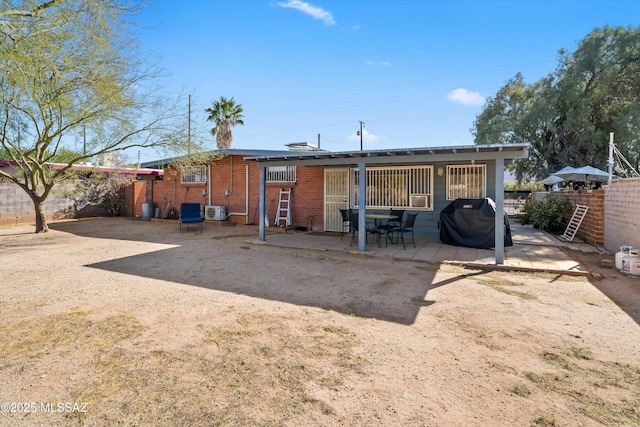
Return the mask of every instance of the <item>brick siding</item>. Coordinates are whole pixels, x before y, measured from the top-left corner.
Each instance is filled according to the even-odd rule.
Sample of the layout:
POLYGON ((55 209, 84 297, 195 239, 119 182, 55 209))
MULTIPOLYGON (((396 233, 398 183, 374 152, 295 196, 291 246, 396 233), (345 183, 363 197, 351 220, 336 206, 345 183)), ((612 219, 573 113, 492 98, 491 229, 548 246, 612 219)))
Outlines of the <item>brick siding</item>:
MULTIPOLYGON (((154 182, 152 199, 155 208, 166 206, 165 197, 168 202, 173 200, 177 210, 182 202, 192 202, 209 205, 226 207, 227 214, 231 214, 227 221, 240 224, 258 224, 259 184, 259 167, 255 161, 244 162, 242 155, 231 155, 212 161, 210 171, 210 193, 202 197, 202 190, 209 190, 207 183, 185 184, 180 183, 180 175, 173 166, 165 169, 164 180, 154 182), (248 170, 248 206, 246 196, 247 178, 248 170), (229 191, 228 197, 224 194, 229 191)), ((280 189, 292 188, 291 205, 292 227, 310 227, 314 230, 322 230, 324 223, 324 168, 320 166, 297 168, 297 182, 266 183, 266 207, 270 225, 274 224, 278 208, 280 189)))

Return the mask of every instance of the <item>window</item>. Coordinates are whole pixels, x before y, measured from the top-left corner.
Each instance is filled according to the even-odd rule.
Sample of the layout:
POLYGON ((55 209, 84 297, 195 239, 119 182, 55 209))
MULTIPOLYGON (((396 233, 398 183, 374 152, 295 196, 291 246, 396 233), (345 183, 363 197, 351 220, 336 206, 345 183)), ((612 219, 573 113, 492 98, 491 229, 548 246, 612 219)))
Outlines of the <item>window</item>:
POLYGON ((181 183, 185 184, 206 183, 207 181, 207 177, 206 175, 207 169, 205 165, 199 165, 197 166, 183 166, 181 173, 181 183))
POLYGON ((486 197, 486 165, 447 165, 447 200, 454 200, 458 198, 482 198, 486 197))
MULTIPOLYGON (((366 176, 367 189, 366 194, 367 204, 366 208, 376 209, 407 208, 425 210, 433 210, 432 197, 432 182, 433 166, 415 166, 413 167, 374 167, 366 169, 366 176)), ((359 181, 359 169, 352 169, 352 187, 351 200, 358 201, 359 181)))
POLYGON ((266 182, 296 182, 296 166, 276 166, 272 167, 267 167, 266 176, 266 182))

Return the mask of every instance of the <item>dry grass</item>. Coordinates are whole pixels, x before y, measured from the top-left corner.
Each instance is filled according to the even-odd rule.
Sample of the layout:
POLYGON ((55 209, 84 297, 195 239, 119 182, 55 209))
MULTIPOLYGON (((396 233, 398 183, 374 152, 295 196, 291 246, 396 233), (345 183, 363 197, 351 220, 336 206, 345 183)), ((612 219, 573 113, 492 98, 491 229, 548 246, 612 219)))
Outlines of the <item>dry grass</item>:
POLYGON ((509 295, 515 296, 523 300, 534 300, 538 298, 535 295, 527 292, 523 292, 519 291, 513 289, 513 287, 520 287, 524 284, 515 282, 511 280, 505 279, 504 276, 489 276, 488 278, 476 279, 477 283, 482 285, 487 286, 499 292, 509 295))
MULTIPOLYGON (((591 352, 586 349, 569 348, 563 353, 576 360, 568 360, 560 355, 550 352, 544 352, 539 356, 552 367, 561 369, 561 371, 540 373, 527 372, 523 375, 542 392, 558 395, 575 405, 577 411, 604 425, 640 425, 640 400, 636 394, 640 387, 640 367, 594 360, 591 352), (628 391, 627 397, 616 400, 608 399, 606 393, 597 393, 595 389, 609 388, 614 387, 628 391)), ((533 425, 557 425, 559 424, 539 423, 535 421, 533 425)), ((546 419, 542 416, 540 420, 546 419)))
MULTIPOLYGON (((174 425, 176 419, 183 425, 280 425, 302 416, 332 414, 331 404, 314 397, 313 388, 340 389, 348 377, 360 372, 366 361, 350 352, 358 343, 358 339, 348 329, 332 324, 309 326, 302 330, 291 329, 285 319, 262 313, 251 313, 238 318, 236 322, 208 330, 200 346, 181 351, 151 350, 124 345, 106 349, 96 358, 93 375, 72 388, 71 395, 75 401, 88 402, 89 412, 69 414, 68 418, 81 424, 174 425)), ((109 323, 117 330, 123 329, 112 320, 103 325, 109 330, 109 323)), ((135 319, 129 319, 131 326, 136 324, 135 319)), ((92 335, 86 328, 81 333, 92 335)))
POLYGON ((26 354, 35 359, 44 352, 66 352, 79 350, 100 349, 109 347, 121 340, 137 336, 143 328, 133 317, 124 315, 111 317, 98 321, 91 320, 87 311, 75 311, 48 316, 37 317, 0 327, 0 359, 18 355, 26 354))
POLYGON ((220 326, 207 331, 200 345, 173 351, 155 348, 147 342, 138 342, 145 328, 132 316, 117 316, 92 321, 90 312, 74 311, 20 321, 0 328, 0 358, 9 362, 25 357, 37 361, 54 354, 62 357, 69 352, 84 352, 92 362, 78 380, 70 383, 68 391, 71 401, 87 403, 87 413, 66 413, 67 422, 80 425, 174 425, 178 419, 181 425, 230 425, 261 426, 278 425, 295 420, 297 416, 316 417, 334 413, 331 404, 315 397, 314 389, 337 390, 343 388, 350 376, 362 374, 367 361, 351 352, 360 343, 355 334, 346 328, 335 324, 309 325, 300 330, 291 327, 287 319, 259 312, 243 315, 233 323, 220 326))

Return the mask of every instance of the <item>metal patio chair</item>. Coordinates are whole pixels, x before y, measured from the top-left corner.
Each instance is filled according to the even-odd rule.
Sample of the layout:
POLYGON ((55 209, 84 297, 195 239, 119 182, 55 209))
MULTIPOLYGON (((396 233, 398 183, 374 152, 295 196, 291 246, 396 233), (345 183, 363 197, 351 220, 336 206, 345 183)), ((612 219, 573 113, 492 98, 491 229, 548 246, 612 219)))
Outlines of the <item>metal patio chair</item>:
POLYGON ((396 229, 395 232, 398 232, 401 239, 404 251, 406 249, 404 235, 411 232, 412 242, 415 249, 414 228, 415 220, 418 214, 419 213, 408 213, 406 219, 401 226, 396 229))

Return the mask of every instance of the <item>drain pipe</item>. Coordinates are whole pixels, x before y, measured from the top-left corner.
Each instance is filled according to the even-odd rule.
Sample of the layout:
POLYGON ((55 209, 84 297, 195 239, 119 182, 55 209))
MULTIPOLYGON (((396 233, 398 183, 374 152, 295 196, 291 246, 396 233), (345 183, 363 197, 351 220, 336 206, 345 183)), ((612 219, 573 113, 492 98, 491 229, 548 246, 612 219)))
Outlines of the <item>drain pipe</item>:
POLYGON ((211 166, 209 162, 207 165, 207 175, 208 173, 207 180, 207 184, 208 202, 208 206, 211 206, 211 166))

